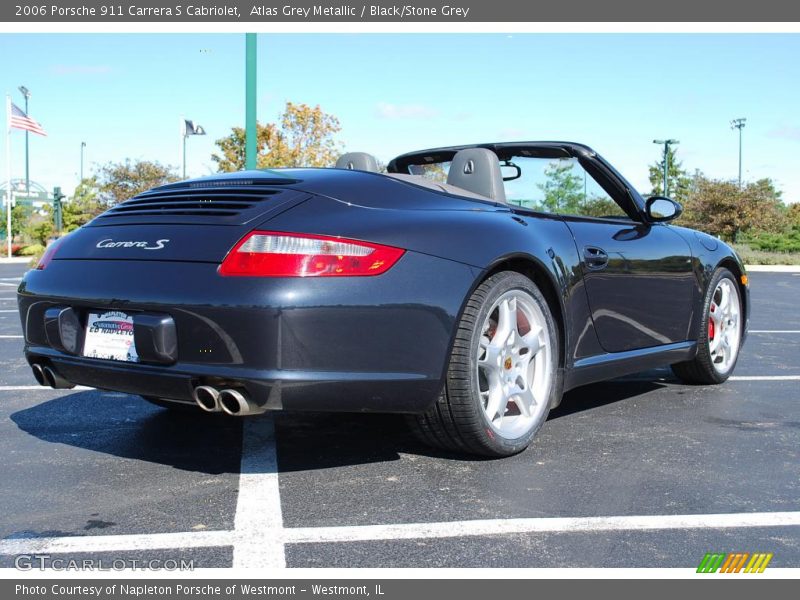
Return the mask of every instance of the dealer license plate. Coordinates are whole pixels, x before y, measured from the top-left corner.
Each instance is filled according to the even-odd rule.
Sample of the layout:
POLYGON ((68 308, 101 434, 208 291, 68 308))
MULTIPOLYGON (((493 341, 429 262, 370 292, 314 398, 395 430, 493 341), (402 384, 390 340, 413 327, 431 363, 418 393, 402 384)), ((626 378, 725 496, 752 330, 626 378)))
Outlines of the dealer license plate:
POLYGON ((87 321, 83 355, 87 357, 120 361, 137 362, 138 358, 134 341, 134 328, 132 316, 119 311, 98 312, 89 313, 87 321))

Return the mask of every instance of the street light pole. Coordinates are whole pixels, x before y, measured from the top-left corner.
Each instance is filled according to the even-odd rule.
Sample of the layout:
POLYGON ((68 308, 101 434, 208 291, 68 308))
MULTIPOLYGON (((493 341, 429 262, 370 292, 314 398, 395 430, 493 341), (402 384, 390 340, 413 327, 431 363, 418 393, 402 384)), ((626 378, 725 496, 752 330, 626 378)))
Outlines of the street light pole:
POLYGON ((6 98, 7 130, 6 133, 6 194, 5 200, 6 218, 6 227, 7 255, 9 259, 12 257, 12 212, 11 208, 12 200, 11 167, 10 120, 10 116, 12 108, 11 96, 7 93, 6 98))
POLYGON ((257 115, 256 111, 257 89, 257 35, 253 33, 246 33, 246 87, 245 92, 246 96, 245 135, 245 166, 247 170, 255 169, 257 165, 257 115))
POLYGON ((182 158, 182 166, 183 164, 182 172, 182 176, 185 181, 186 177, 186 144, 187 134, 184 127, 183 139, 182 158))
POLYGON ((738 173, 738 185, 741 190, 742 184, 742 130, 745 126, 746 118, 738 118, 730 121, 731 129, 739 129, 739 150, 738 173))
POLYGON ((82 141, 81 143, 80 158, 80 183, 82 184, 84 177, 84 150, 86 146, 86 142, 82 141))
POLYGON ((667 198, 669 189, 668 183, 669 155, 669 146, 679 144, 679 140, 673 139, 668 139, 664 140, 653 140, 654 144, 664 145, 663 180, 663 195, 667 198))
MULTIPOLYGON (((30 196, 29 160, 29 131, 25 130, 25 168, 26 190, 26 195, 30 196)), ((26 116, 29 116, 29 101, 31 94, 29 90, 23 85, 18 88, 24 97, 25 111, 26 116)))

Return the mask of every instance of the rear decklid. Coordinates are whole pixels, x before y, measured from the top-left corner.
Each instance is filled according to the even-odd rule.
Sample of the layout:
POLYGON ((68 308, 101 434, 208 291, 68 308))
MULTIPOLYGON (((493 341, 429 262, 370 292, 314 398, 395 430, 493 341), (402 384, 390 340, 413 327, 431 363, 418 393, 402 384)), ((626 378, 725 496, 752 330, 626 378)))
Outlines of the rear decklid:
MULTIPOLYGON (((270 220, 314 196, 325 197, 349 209, 367 209, 383 213, 385 224, 395 227, 403 220, 395 211, 457 211, 508 210, 494 201, 460 196, 379 174, 351 170, 319 168, 251 171, 212 176, 162 186, 141 194, 110 209, 64 239, 53 260, 126 260, 220 262, 243 236, 257 227, 265 228, 270 220)), ((321 233, 327 221, 326 215, 311 211, 294 232, 321 233)), ((349 226, 356 217, 350 212, 345 219, 349 226)))
POLYGON ((288 188, 297 180, 279 176, 255 178, 238 176, 216 177, 159 187, 139 195, 110 209, 85 226, 66 237, 57 252, 55 260, 156 260, 210 262, 220 262, 237 241, 258 224, 296 205, 309 197, 307 193, 288 188))

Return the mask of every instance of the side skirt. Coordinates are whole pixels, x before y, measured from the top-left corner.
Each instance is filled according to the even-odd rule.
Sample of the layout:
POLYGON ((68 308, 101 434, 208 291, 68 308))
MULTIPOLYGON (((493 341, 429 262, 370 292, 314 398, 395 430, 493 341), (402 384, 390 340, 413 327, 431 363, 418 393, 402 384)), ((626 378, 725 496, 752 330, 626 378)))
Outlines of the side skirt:
POLYGON ((671 344, 622 352, 602 354, 577 360, 571 370, 567 371, 565 379, 565 391, 584 385, 615 378, 653 368, 667 365, 692 359, 696 354, 696 341, 686 341, 671 344))

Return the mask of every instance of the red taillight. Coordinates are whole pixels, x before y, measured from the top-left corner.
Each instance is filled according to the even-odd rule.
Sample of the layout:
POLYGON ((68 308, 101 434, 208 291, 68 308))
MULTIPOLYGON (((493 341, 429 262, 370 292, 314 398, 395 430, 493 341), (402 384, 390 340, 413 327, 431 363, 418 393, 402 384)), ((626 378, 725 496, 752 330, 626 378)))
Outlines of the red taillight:
POLYGON ((398 261, 405 251, 399 248, 335 237, 264 231, 254 231, 241 240, 229 253, 219 268, 219 273, 224 276, 303 277, 364 276, 378 275, 387 271, 398 261))
POLYGON ((64 238, 63 237, 55 240, 48 245, 45 251, 42 256, 39 260, 35 268, 38 270, 42 270, 46 268, 53 259, 58 247, 62 242, 64 238))

